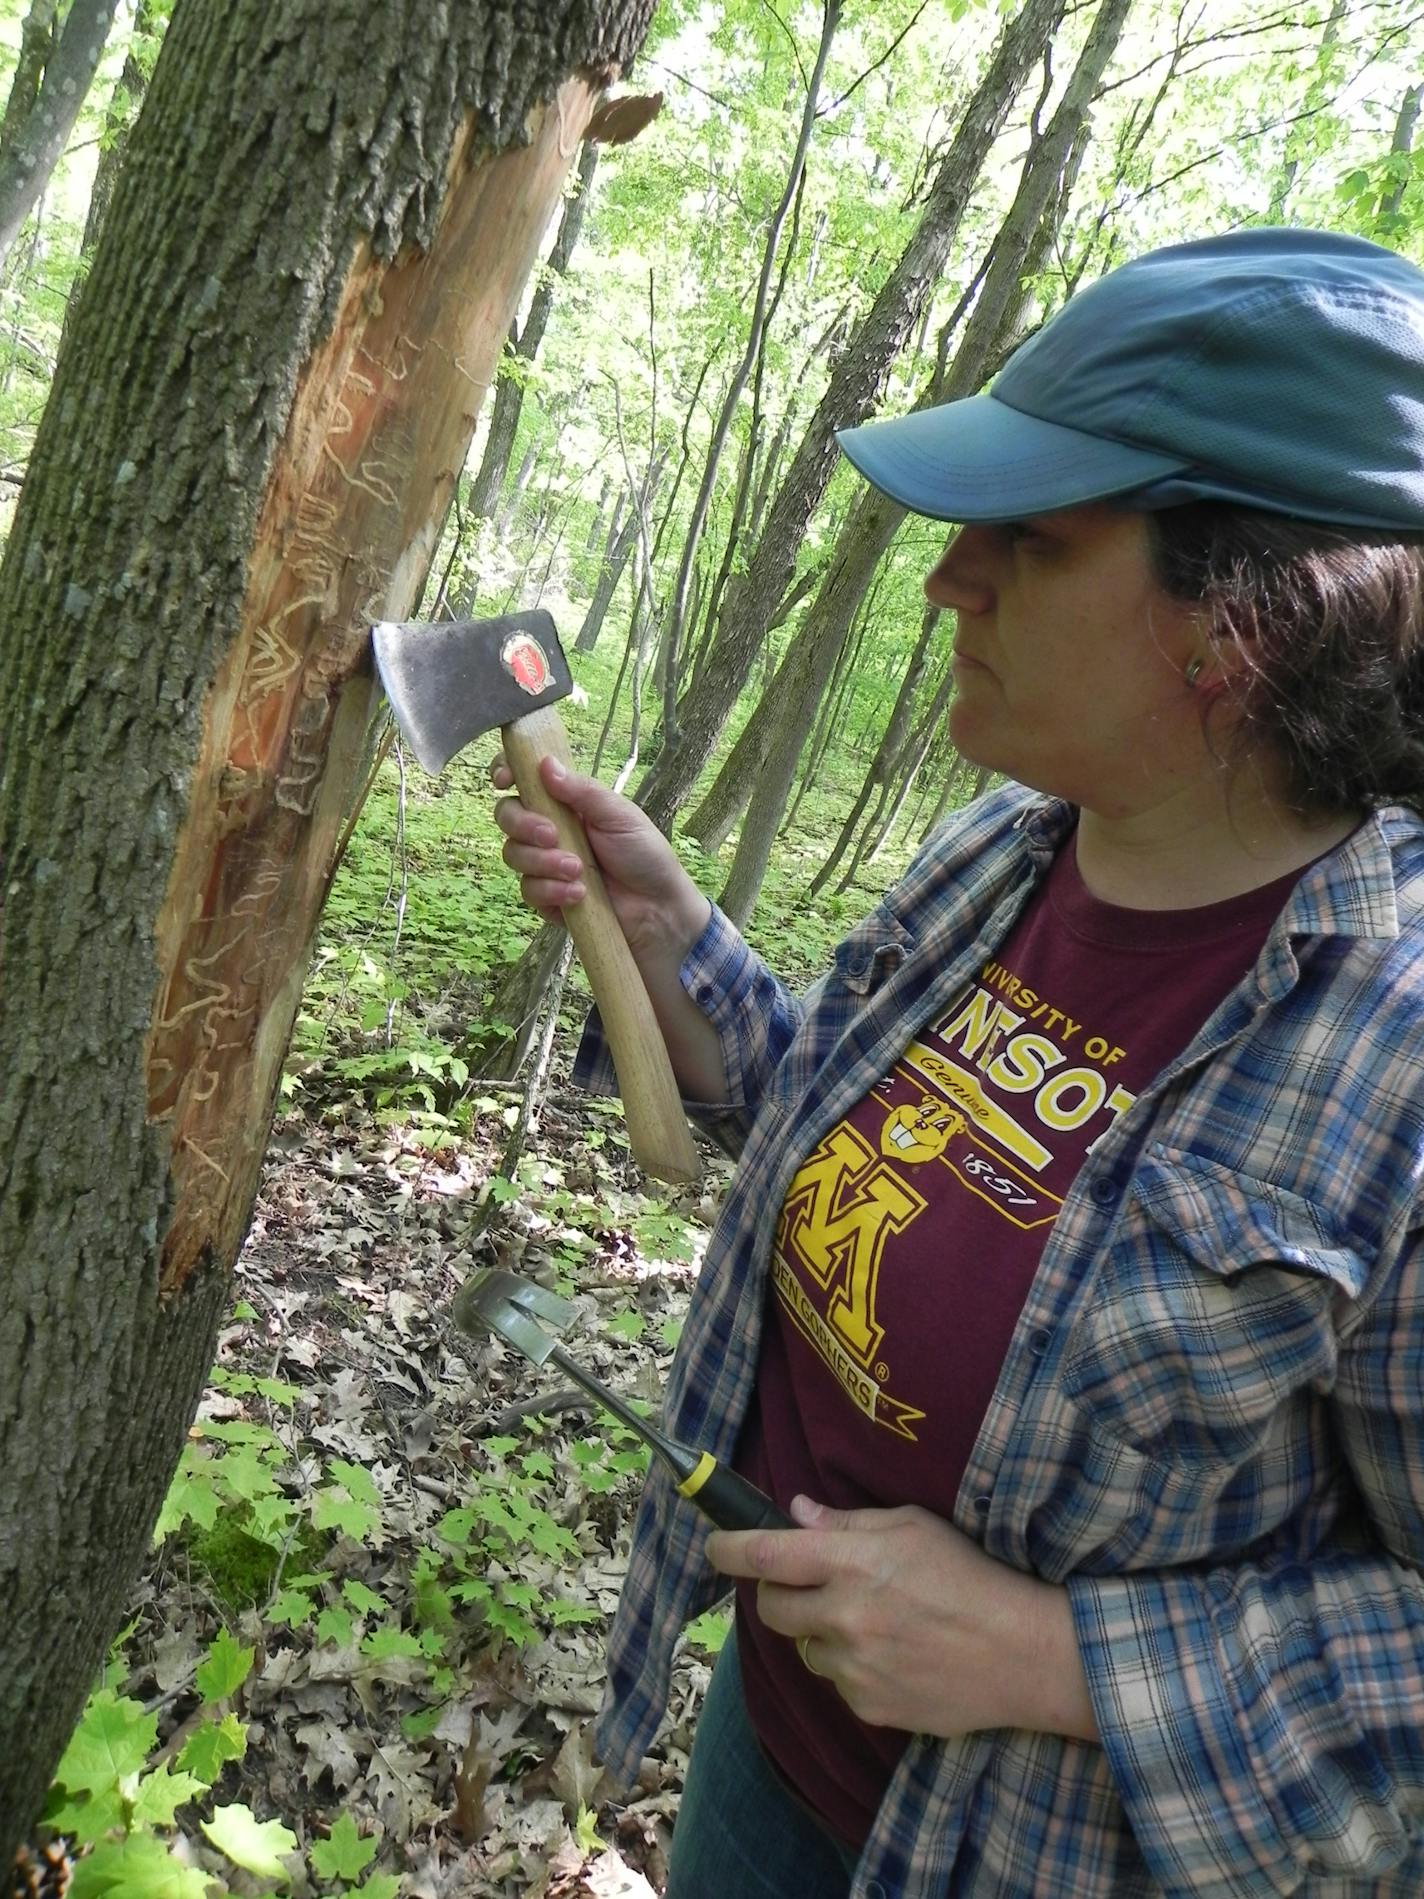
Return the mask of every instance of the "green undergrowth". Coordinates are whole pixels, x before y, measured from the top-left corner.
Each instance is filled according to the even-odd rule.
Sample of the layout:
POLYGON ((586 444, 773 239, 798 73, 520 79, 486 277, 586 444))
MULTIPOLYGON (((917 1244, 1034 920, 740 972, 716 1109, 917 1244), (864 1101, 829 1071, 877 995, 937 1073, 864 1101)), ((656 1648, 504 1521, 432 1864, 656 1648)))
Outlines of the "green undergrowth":
POLYGON ((193 1427, 154 1533, 159 1551, 192 1567, 223 1620, 162 1712, 123 1690, 135 1673, 138 1621, 121 1633, 57 1770, 44 1821, 77 1854, 73 1899, 204 1899, 228 1889, 173 1848, 197 1832, 231 1865, 238 1892, 287 1889, 394 1899, 398 1875, 372 1866, 379 1846, 345 1813, 305 1848, 280 1820, 260 1821, 241 1794, 248 1737, 244 1701, 260 1657, 303 1645, 333 1655, 369 1694, 398 1697, 401 1733, 412 1743, 430 1735, 490 1651, 529 1649, 556 1630, 603 1620, 577 1582, 584 1551, 561 1506, 570 1470, 587 1501, 642 1478, 649 1453, 627 1427, 604 1417, 594 1433, 556 1443, 549 1422, 535 1416, 518 1433, 483 1438, 459 1501, 437 1519, 428 1540, 389 1559, 393 1497, 364 1466, 323 1452, 300 1428, 301 1393, 296 1385, 217 1367, 209 1387, 238 1416, 203 1418, 193 1427))

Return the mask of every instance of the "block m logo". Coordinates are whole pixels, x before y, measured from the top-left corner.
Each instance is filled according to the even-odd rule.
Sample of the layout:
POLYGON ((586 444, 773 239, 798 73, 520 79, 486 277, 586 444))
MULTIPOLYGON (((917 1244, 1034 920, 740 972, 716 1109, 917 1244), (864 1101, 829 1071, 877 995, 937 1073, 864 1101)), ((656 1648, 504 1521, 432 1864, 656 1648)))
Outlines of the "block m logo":
POLYGON ((852 1128, 843 1124, 826 1137, 796 1175, 788 1194, 778 1232, 778 1246, 789 1259, 793 1257, 823 1289, 834 1288, 826 1318, 858 1362, 868 1368, 879 1349, 884 1330, 874 1322, 876 1285, 886 1238, 902 1231, 925 1209, 927 1202, 908 1187, 852 1128))

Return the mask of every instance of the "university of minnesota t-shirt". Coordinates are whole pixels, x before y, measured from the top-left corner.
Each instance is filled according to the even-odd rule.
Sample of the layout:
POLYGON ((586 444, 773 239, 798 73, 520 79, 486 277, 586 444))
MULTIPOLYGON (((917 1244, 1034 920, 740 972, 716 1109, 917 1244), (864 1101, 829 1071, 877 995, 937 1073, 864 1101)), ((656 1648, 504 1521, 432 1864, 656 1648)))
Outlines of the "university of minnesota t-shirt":
MULTIPOLYGON (((1071 838, 1000 952, 940 1017, 913 1037, 891 1072, 820 1143, 793 1180, 780 1217, 771 1262, 771 1300, 755 1399, 739 1444, 736 1467, 785 1506, 799 1490, 839 1510, 916 1503, 947 1519, 1047 1236, 1085 1156, 1142 1089, 1186 1047, 1221 1000, 1249 971, 1299 872, 1236 899, 1184 911, 1135 911, 1097 901, 1081 882, 1071 838)), ((754 1585, 737 1585, 738 1645, 749 1713, 760 1742, 779 1771, 836 1834, 855 1844, 866 1837, 907 1735, 859 1722, 830 1684, 805 1670, 792 1643, 758 1621, 754 1585)))

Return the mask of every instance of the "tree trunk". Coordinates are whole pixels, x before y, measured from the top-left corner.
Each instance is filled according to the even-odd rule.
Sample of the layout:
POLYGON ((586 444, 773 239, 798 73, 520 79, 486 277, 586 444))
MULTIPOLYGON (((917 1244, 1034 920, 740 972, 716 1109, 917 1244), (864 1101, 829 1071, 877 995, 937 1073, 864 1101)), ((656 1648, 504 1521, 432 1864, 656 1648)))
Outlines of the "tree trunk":
MULTIPOLYGON (((780 713, 761 770, 753 770, 754 788, 722 902, 736 921, 750 916, 795 774, 798 759, 859 601, 907 511, 867 486, 857 502, 826 579, 787 654, 772 697, 780 713)), ((1048 244, 1066 209, 1066 196, 1057 189, 1079 138, 1091 102, 1122 33, 1131 0, 1102 0, 1082 53, 1048 125, 1026 155, 1015 198, 994 241, 993 256, 948 375, 935 374, 919 405, 968 396, 980 387, 1019 319, 1024 269, 1031 255, 1048 244)), ((914 688, 902 697, 908 714, 914 688)))
POLYGON ((798 763, 799 779, 792 804, 782 827, 783 832, 794 825, 807 792, 818 776, 821 764, 829 747, 831 734, 839 729, 844 707, 859 666, 859 658, 873 613, 884 572, 883 567, 872 585, 853 625, 852 637, 843 648, 823 700, 816 728, 798 763))
POLYGON ((778 743, 793 742, 796 747, 788 763, 787 787, 845 640, 824 638, 825 625, 834 619, 847 635, 856 610, 904 512, 875 491, 864 488, 837 544, 815 602, 787 649, 771 689, 764 693, 706 794, 685 828, 709 854, 721 848, 747 801, 755 797, 758 783, 778 743))
POLYGON ((579 159, 577 189, 565 202, 559 229, 542 279, 536 288, 522 330, 511 326, 508 342, 518 366, 516 373, 499 376, 490 426, 481 465, 470 488, 469 509, 474 518, 487 518, 494 513, 516 435, 527 383, 527 372, 539 350, 551 313, 557 280, 567 272, 585 217, 590 187, 599 152, 596 144, 586 143, 579 159))
POLYGON ((883 735, 853 806, 845 820, 835 846, 812 882, 809 894, 816 895, 833 872, 854 836, 874 786, 887 778, 889 761, 898 754, 914 702, 928 665, 932 640, 939 621, 939 609, 929 605, 923 617, 920 637, 912 654, 883 735))
MULTIPOLYGON (((715 423, 671 595, 664 644, 663 677, 665 682, 664 755, 677 744, 676 690, 684 620, 692 568, 707 515, 725 442, 752 368, 761 359, 766 330, 774 305, 769 305, 773 269, 784 223, 794 199, 798 204, 810 142, 816 119, 820 87, 841 12, 841 0, 823 0, 822 28, 815 61, 808 80, 798 136, 783 191, 767 229, 746 344, 731 379, 715 423)), ((794 229, 777 292, 778 301, 784 285, 795 235, 794 229)), ((746 488, 743 483, 738 500, 744 505, 746 488)))
POLYGON ((577 652, 588 652, 595 648, 609 607, 634 549, 638 531, 636 513, 631 509, 620 527, 601 568, 594 594, 574 644, 577 652))
POLYGON ((881 771, 882 794, 875 815, 865 828, 847 869, 837 886, 838 893, 848 889, 863 862, 870 863, 882 847, 911 785, 923 762, 953 690, 953 670, 946 667, 929 709, 918 730, 902 743, 892 757, 889 768, 881 771), (892 791, 898 780, 901 788, 892 791))
MULTIPOLYGON (((1417 84, 1406 89, 1397 116, 1391 146, 1391 155, 1396 156, 1408 155, 1412 149, 1414 135, 1424 94, 1424 84, 1417 84)), ((1393 184, 1381 201, 1380 212, 1382 218, 1387 220, 1399 217, 1408 178, 1408 169, 1401 167, 1395 174, 1393 184)))
POLYGON ((785 593, 810 516, 823 495, 836 461, 834 430, 857 424, 869 415, 883 389, 890 365, 915 327, 933 290, 991 147, 1026 76, 1045 49, 1062 16, 1065 0, 1026 0, 1004 29, 985 75, 968 104, 955 137, 940 166, 915 233, 836 366, 777 495, 742 586, 724 608, 715 649, 695 688, 678 708, 679 742, 666 748, 639 788, 637 799, 665 831, 711 753, 760 650, 772 609, 785 593))
POLYGON ((0 1315, 0 1734, 0 1866, 32 1819, 137 1571, 206 1373, 252 1201, 311 940, 369 744, 374 695, 368 623, 412 610, 507 326, 600 88, 642 41, 650 0, 570 0, 537 13, 502 0, 447 9, 313 0, 178 6, 64 350, 0 572, 0 964, 0 1253, 8 1278, 0 1315))
POLYGON ((81 244, 81 255, 88 256, 96 243, 115 188, 133 126, 146 92, 154 51, 166 24, 158 18, 151 0, 137 0, 133 28, 120 76, 108 109, 81 244), (155 42, 144 59, 137 50, 144 41, 155 42))
POLYGON ((68 14, 47 59, 38 93, 13 138, 0 149, 0 261, 7 255, 27 216, 37 203, 63 152, 99 63, 118 0, 72 0, 68 14))
POLYGON ((0 154, 11 147, 29 120, 39 93, 41 81, 54 44, 56 15, 58 0, 32 0, 22 25, 20 50, 0 128, 0 154))

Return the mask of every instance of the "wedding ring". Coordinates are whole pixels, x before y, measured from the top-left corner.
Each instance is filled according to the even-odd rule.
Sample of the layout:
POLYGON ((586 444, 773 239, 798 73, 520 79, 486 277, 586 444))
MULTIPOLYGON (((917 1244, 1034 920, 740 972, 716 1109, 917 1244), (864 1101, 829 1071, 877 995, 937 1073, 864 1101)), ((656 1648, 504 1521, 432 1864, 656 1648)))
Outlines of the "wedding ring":
POLYGON ((816 1668, 809 1655, 809 1643, 811 1638, 804 1635, 796 1640, 796 1646, 799 1657, 804 1667, 814 1676, 823 1677, 824 1672, 816 1668))

